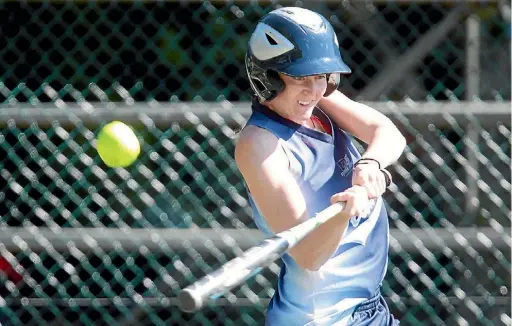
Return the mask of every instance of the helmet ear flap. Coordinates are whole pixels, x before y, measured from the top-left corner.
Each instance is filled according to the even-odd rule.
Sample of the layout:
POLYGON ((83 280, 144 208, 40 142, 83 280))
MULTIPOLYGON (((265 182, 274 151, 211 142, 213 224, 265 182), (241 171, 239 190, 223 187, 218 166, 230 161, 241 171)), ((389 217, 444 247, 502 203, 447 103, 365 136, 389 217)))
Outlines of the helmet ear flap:
POLYGON ((285 85, 282 79, 280 78, 279 73, 273 70, 267 70, 266 73, 268 81, 271 85, 272 93, 273 93, 271 97, 266 99, 269 101, 275 98, 285 87, 285 85))
POLYGON ((327 74, 327 86, 326 90, 324 94, 324 97, 326 97, 333 93, 338 87, 340 83, 340 80, 341 78, 339 73, 330 73, 332 74, 327 74))

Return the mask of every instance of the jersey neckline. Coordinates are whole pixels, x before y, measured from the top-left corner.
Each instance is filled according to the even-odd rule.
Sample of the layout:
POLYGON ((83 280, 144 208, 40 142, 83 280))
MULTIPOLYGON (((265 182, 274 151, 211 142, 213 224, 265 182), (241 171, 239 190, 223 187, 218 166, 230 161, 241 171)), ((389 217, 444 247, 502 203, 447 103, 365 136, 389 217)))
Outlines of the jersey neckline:
POLYGON ((326 133, 306 127, 295 122, 280 115, 266 106, 262 104, 255 100, 252 104, 252 110, 264 115, 270 119, 284 125, 289 128, 307 136, 317 139, 324 142, 332 144, 335 130, 334 126, 331 121, 325 113, 317 106, 314 110, 313 114, 319 119, 327 122, 331 126, 332 136, 326 133))

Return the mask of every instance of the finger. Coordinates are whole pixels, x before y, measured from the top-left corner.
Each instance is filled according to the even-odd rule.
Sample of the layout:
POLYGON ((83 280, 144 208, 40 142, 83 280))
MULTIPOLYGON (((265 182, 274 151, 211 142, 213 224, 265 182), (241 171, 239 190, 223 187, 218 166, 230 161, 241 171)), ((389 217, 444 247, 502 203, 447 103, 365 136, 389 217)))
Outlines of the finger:
POLYGON ((353 184, 363 186, 367 189, 370 200, 376 198, 380 196, 385 192, 386 188, 386 182, 384 174, 379 170, 364 170, 354 176, 353 184))
POLYGON ((347 201, 345 207, 343 211, 343 213, 349 217, 357 216, 356 214, 355 203, 353 199, 347 201))
POLYGON ((368 194, 368 197, 371 199, 378 197, 381 193, 380 192, 380 187, 377 180, 368 178, 365 181, 360 183, 356 184, 365 188, 368 194))
POLYGON ((382 176, 381 172, 377 170, 377 172, 375 171, 363 170, 353 176, 353 185, 359 185, 364 186, 375 182, 382 176))
POLYGON ((352 185, 363 185, 365 181, 363 177, 359 174, 353 174, 352 181, 352 185))
POLYGON ((354 196, 349 192, 345 191, 345 192, 338 193, 332 196, 331 197, 331 204, 333 204, 339 202, 346 202, 354 196))
POLYGON ((331 197, 331 202, 333 203, 341 201, 345 202, 345 206, 343 212, 343 214, 350 217, 357 216, 362 216, 366 214, 367 209, 369 206, 369 202, 368 193, 365 187, 359 186, 355 186, 348 189, 343 192, 336 194, 331 197))
POLYGON ((385 182, 384 177, 382 173, 377 174, 379 175, 374 176, 374 180, 371 185, 372 185, 372 191, 370 199, 372 199, 381 196, 385 191, 385 182))
POLYGON ((374 199, 380 196, 380 191, 374 187, 369 186, 368 188, 367 186, 368 192, 368 199, 374 199))
POLYGON ((356 170, 353 175, 352 180, 353 185, 363 185, 369 181, 368 178, 369 174, 367 170, 356 170))
POLYGON ((355 208, 355 204, 356 196, 354 192, 350 190, 347 190, 347 191, 333 195, 331 198, 331 203, 342 202, 346 203, 345 204, 342 213, 344 215, 350 217, 356 216, 356 213, 359 211, 355 208))
POLYGON ((384 175, 382 175, 382 176, 379 180, 378 184, 379 190, 380 195, 384 194, 384 193, 386 190, 386 181, 384 175))
POLYGON ((370 195, 371 194, 367 193, 366 194, 361 192, 362 193, 357 194, 357 195, 354 202, 353 208, 355 211, 354 213, 360 216, 365 215, 366 210, 369 206, 370 195))
POLYGON ((365 216, 367 212, 368 208, 368 202, 365 198, 365 200, 357 200, 351 201, 351 205, 346 208, 346 210, 347 214, 351 217, 356 216, 365 216))
POLYGON ((354 206, 354 210, 355 209, 358 216, 365 216, 370 206, 370 200, 372 196, 366 189, 368 188, 364 188, 363 187, 364 191, 358 191, 356 195, 354 206))
POLYGON ((375 177, 373 184, 372 182, 372 184, 374 188, 374 193, 371 194, 375 196, 376 197, 381 196, 386 190, 386 179, 383 173, 379 171, 379 173, 373 177, 375 177))

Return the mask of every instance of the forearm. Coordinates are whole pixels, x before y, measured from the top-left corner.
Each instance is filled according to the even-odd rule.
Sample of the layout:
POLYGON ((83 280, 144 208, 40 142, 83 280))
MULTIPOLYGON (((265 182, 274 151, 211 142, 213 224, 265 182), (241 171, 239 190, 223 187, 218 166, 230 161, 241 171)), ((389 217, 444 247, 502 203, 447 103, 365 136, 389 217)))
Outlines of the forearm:
POLYGON ((377 127, 375 130, 366 150, 361 157, 366 158, 371 158, 376 160, 380 163, 380 167, 384 168, 394 163, 401 155, 406 145, 405 139, 395 126, 391 124, 377 127))
POLYGON ((340 214, 320 226, 314 231, 306 237, 289 252, 295 260, 302 268, 314 271, 318 270, 323 265, 329 260, 336 251, 342 238, 343 233, 349 220, 348 214, 340 214))
POLYGON ((395 162, 400 156, 406 145, 405 139, 401 133, 387 116, 368 106, 351 100, 338 91, 320 102, 321 107, 329 116, 337 126, 353 135, 357 138, 369 145, 363 157, 372 158, 379 161, 382 169, 395 162))

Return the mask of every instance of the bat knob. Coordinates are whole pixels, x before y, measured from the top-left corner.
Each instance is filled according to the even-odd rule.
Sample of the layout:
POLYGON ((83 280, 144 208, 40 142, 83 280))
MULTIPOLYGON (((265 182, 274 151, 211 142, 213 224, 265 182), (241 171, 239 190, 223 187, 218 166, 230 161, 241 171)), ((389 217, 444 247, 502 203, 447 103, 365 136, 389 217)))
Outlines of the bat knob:
POLYGON ((189 289, 185 289, 181 291, 180 292, 178 296, 178 297, 180 309, 185 312, 190 313, 194 312, 198 310, 202 307, 203 303, 201 296, 195 295, 194 291, 193 291, 189 289))

